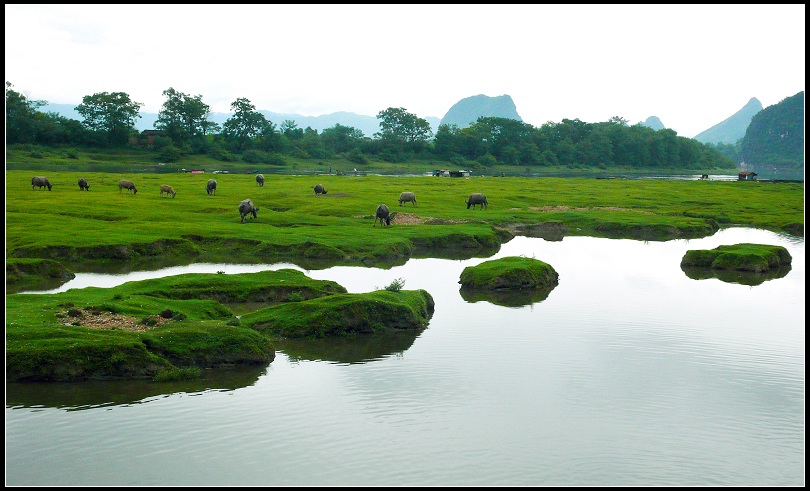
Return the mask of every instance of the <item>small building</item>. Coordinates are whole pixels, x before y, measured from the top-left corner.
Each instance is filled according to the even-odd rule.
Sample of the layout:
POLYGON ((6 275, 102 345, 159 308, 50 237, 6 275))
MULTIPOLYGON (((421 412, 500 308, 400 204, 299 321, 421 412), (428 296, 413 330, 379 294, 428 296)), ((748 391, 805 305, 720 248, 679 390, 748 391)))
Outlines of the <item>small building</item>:
POLYGON ((757 174, 755 172, 745 171, 743 172, 739 172, 738 176, 738 180, 742 180, 740 181, 746 180, 751 181, 756 180, 756 178, 757 174))

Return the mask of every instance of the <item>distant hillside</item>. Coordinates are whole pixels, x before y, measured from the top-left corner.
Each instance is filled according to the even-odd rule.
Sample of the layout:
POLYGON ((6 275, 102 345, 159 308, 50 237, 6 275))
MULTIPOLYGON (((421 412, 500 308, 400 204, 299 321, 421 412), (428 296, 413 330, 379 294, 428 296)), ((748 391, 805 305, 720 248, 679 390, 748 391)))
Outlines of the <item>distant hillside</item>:
MULTIPOLYGON (((325 129, 333 127, 338 124, 355 128, 361 130, 368 137, 372 137, 374 133, 379 132, 379 122, 376 116, 369 116, 346 112, 339 112, 318 116, 306 116, 289 113, 277 113, 264 110, 257 110, 278 127, 286 120, 295 121, 298 127, 303 129, 310 127, 320 133, 325 129)), ((43 112, 55 112, 66 118, 82 121, 83 117, 74 109, 77 105, 63 104, 47 104, 39 109, 43 112)), ((135 126, 139 131, 153 129, 159 114, 140 112, 141 118, 137 119, 135 126)), ((233 113, 210 113, 209 120, 221 126, 233 113)), ((439 117, 424 117, 435 134, 440 122, 439 117)))
POLYGON ((762 105, 758 99, 754 97, 741 109, 727 119, 696 135, 694 139, 702 143, 710 143, 714 144, 723 143, 732 145, 745 136, 746 130, 752 119, 756 114, 762 110, 762 105))
POLYGON ((518 115, 515 104, 509 95, 504 95, 491 97, 482 94, 465 98, 453 105, 441 120, 439 124, 454 124, 461 128, 468 127, 480 117, 499 117, 522 121, 521 117, 518 115))
POLYGON ((757 172, 762 178, 803 179, 804 171, 804 130, 804 90, 793 96, 788 97, 776 104, 762 110, 753 117, 741 142, 740 149, 742 163, 741 167, 747 170, 757 172))
POLYGON ((643 122, 637 123, 643 126, 648 127, 652 129, 657 131, 665 128, 665 127, 659 118, 655 116, 650 116, 643 122))

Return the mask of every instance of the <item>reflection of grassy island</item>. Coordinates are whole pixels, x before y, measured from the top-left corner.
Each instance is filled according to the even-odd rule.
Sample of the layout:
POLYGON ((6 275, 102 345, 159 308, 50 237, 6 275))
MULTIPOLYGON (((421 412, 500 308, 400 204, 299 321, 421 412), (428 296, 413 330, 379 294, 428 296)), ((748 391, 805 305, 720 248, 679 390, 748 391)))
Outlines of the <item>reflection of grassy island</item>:
POLYGON ((723 245, 711 250, 688 250, 681 261, 681 268, 709 268, 723 270, 734 270, 760 273, 770 270, 790 265, 792 259, 788 251, 783 246, 766 245, 742 243, 734 245, 723 245))
POLYGON ((505 257, 500 259, 486 261, 475 266, 466 267, 461 273, 459 282, 463 288, 486 290, 494 290, 515 289, 519 290, 545 288, 558 285, 558 274, 553 267, 539 260, 523 257, 505 257))
POLYGON ((295 270, 283 270, 231 275, 209 274, 187 274, 128 283, 112 288, 83 288, 55 294, 12 294, 6 296, 6 381, 71 381, 93 379, 154 377, 158 380, 198 377, 201 368, 228 365, 267 364, 274 359, 273 337, 278 333, 274 326, 294 326, 289 329, 280 329, 282 335, 329 335, 379 331, 385 329, 424 329, 433 310, 433 299, 424 291, 382 291, 351 295, 337 283, 325 280, 314 280, 295 270), (262 302, 267 306, 240 320, 226 304, 262 302), (308 331, 296 322, 311 323, 308 331), (278 315, 278 322, 269 322, 270 315, 278 315))

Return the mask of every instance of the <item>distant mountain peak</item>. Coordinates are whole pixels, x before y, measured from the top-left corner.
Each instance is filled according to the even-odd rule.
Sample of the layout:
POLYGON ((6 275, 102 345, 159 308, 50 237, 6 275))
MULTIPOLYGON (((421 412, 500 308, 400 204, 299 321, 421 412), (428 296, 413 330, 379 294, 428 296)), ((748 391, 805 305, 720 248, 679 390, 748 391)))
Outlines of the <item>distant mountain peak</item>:
POLYGON ((637 123, 643 126, 648 127, 652 129, 657 131, 666 128, 661 121, 657 116, 650 116, 643 122, 637 123))
POLYGON ((756 97, 752 97, 741 109, 731 116, 723 121, 696 135, 694 139, 702 143, 722 144, 734 144, 745 136, 746 131, 754 116, 764 108, 761 103, 756 97))
POLYGON ((479 117, 498 117, 516 120, 523 122, 522 118, 518 115, 515 104, 510 96, 505 94, 493 97, 480 94, 462 99, 451 107, 442 119, 439 124, 452 124, 456 125, 460 128, 465 128, 476 122, 479 117))

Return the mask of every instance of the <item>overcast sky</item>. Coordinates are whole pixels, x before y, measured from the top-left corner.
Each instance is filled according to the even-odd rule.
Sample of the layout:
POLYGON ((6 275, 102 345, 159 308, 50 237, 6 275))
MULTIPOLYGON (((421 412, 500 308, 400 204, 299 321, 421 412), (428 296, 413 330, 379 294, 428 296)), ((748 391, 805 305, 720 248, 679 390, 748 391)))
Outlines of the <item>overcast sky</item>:
POLYGON ((401 107, 420 117, 443 117, 458 100, 475 95, 511 96, 523 121, 534 126, 576 118, 593 124, 619 115, 634 124, 654 115, 681 136, 692 137, 731 116, 755 96, 766 108, 805 89, 805 5, 350 5, 5 5, 5 71, 12 88, 32 100, 79 105, 83 97, 101 92, 126 92, 134 102, 143 103, 142 112, 158 113, 165 99, 163 91, 170 88, 201 99, 215 112, 228 112, 236 98, 247 98, 257 109, 314 116, 344 111, 373 116, 390 107, 401 107))

